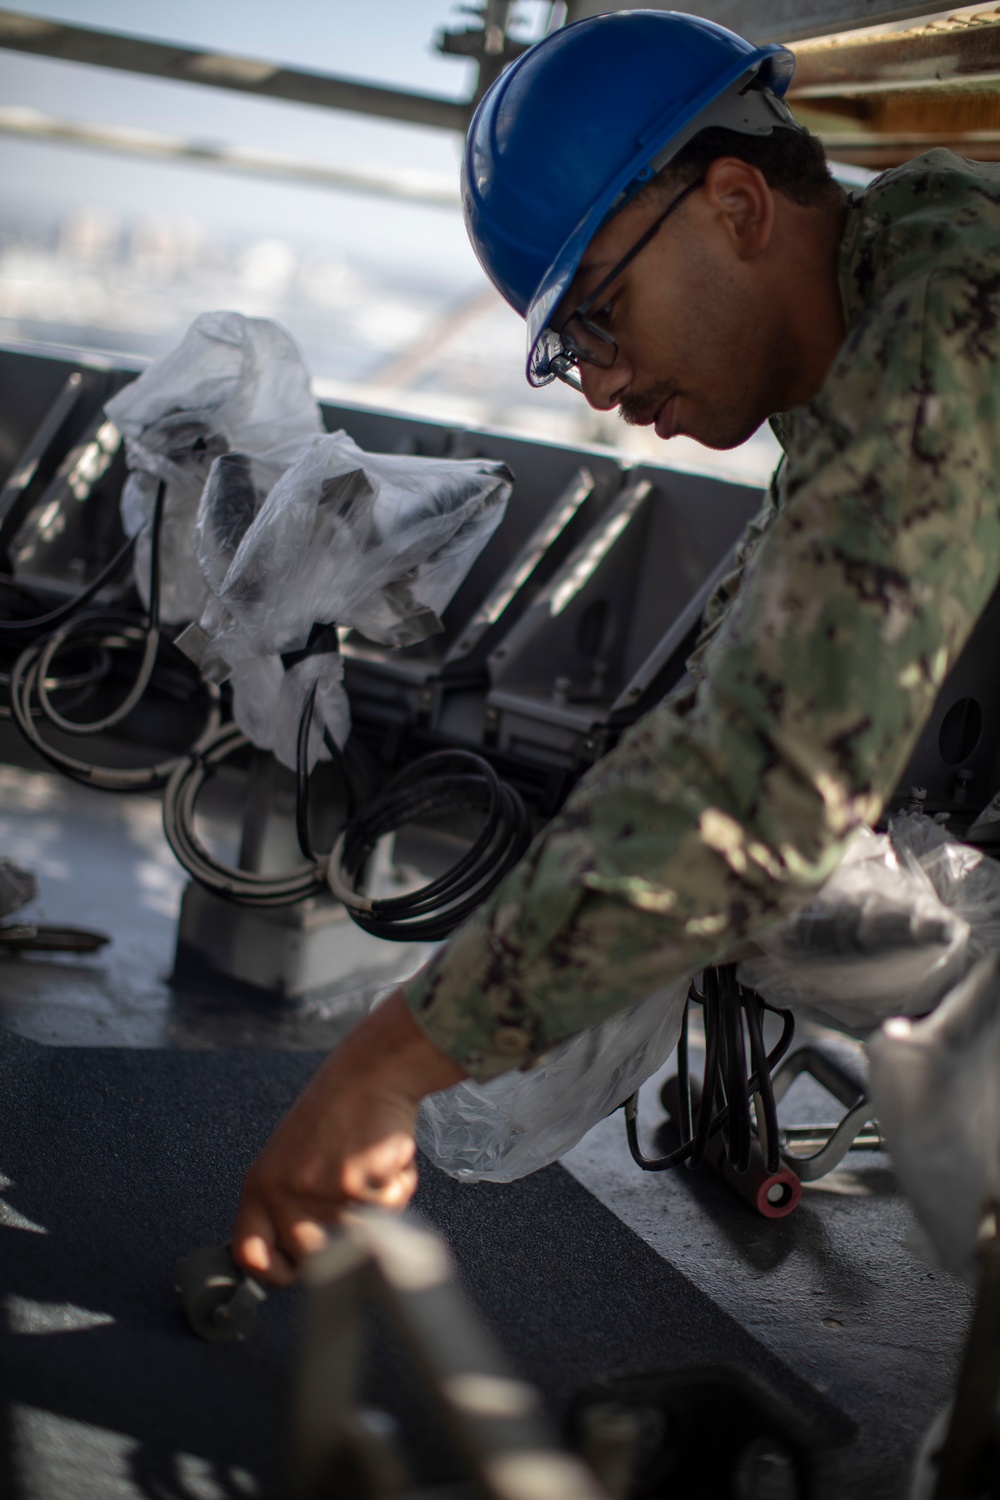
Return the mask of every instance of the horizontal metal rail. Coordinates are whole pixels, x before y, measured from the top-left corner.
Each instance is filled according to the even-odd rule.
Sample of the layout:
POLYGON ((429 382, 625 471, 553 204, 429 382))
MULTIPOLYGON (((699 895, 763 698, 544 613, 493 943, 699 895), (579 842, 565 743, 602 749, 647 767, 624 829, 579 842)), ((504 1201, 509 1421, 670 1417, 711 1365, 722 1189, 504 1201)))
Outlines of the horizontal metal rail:
POLYGON ((419 172, 381 173, 329 165, 280 153, 241 146, 182 138, 138 128, 79 123, 56 118, 30 108, 0 106, 0 134, 146 157, 213 167, 241 174, 396 199, 437 207, 458 208, 460 201, 457 182, 419 172))
POLYGON ((884 167, 936 146, 946 146, 978 159, 1000 159, 1000 10, 958 17, 895 33, 861 37, 840 37, 796 47, 797 68, 788 98, 798 119, 821 137, 831 157, 884 167))
POLYGON ((797 66, 789 97, 799 98, 836 97, 890 90, 939 91, 972 87, 980 88, 1000 82, 1000 10, 969 17, 954 17, 925 26, 892 33, 861 37, 841 37, 801 45, 795 49, 797 66))
MULTIPOLYGON (((938 8, 939 0, 896 5, 880 0, 732 0, 703 0, 700 12, 758 41, 777 39, 794 44, 798 70, 788 97, 799 119, 823 139, 829 155, 874 166, 890 165, 941 144, 981 159, 1000 159, 1000 11, 984 12, 874 36, 841 35, 811 43, 808 37, 928 14, 938 8)), ((28 53, 326 108, 358 112, 420 125, 464 131, 472 104, 392 89, 230 54, 216 53, 61 23, 0 9, 0 46, 28 53)), ((101 125, 77 125, 7 110, 0 131, 203 163, 239 171, 386 194, 424 202, 454 202, 454 193, 433 185, 391 180, 233 146, 208 144, 101 125)), ((622 6, 603 0, 570 0, 568 20, 622 6)))
POLYGON ((390 89, 346 78, 286 67, 272 62, 168 44, 134 36, 69 25, 5 9, 0 11, 0 47, 70 62, 92 65, 186 83, 212 86, 254 96, 378 116, 419 125, 464 131, 468 122, 469 105, 429 95, 390 89))

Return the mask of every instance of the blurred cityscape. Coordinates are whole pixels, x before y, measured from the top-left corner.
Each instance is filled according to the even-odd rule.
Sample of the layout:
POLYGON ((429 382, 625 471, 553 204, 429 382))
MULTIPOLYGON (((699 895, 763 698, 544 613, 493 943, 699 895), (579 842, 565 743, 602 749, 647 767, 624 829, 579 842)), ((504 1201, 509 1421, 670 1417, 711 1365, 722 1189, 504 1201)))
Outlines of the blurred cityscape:
POLYGON ((379 263, 288 238, 218 231, 198 217, 145 212, 130 219, 108 208, 83 204, 49 215, 43 207, 0 208, 0 343, 100 352, 144 362, 175 345, 199 312, 225 308, 280 321, 298 339, 320 394, 470 424, 504 427, 559 441, 605 444, 634 456, 766 481, 778 450, 767 430, 730 454, 711 453, 683 437, 664 446, 649 430, 629 429, 613 414, 594 413, 575 392, 557 383, 539 392, 524 382, 524 327, 479 275, 457 284, 453 272, 402 256, 379 263))

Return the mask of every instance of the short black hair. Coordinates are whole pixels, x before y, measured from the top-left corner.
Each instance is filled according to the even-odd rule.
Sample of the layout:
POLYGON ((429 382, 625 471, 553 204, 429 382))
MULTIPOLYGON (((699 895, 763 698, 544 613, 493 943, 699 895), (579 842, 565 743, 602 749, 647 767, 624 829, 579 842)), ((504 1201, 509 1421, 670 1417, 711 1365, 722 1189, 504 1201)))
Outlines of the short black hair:
POLYGON ((673 193, 704 176, 713 161, 724 156, 736 157, 759 169, 771 187, 802 207, 817 207, 835 200, 842 190, 832 178, 822 142, 805 129, 778 126, 768 136, 751 136, 722 127, 708 127, 692 138, 649 184, 649 188, 673 193))

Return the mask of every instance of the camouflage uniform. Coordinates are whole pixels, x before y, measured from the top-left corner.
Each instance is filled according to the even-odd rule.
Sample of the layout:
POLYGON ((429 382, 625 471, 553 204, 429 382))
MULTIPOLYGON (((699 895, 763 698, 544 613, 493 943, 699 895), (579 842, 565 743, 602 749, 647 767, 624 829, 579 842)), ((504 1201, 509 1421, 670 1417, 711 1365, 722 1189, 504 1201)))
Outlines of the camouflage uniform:
POLYGON ((831 871, 857 824, 874 820, 892 793, 945 678, 1000 577, 1000 164, 979 165, 940 149, 886 174, 850 199, 838 266, 847 336, 819 396, 773 421, 785 454, 748 544, 746 566, 719 590, 692 664, 695 689, 649 712, 584 779, 517 868, 406 990, 411 1011, 429 1036, 479 1080, 526 1064, 558 1042, 730 951, 743 937, 792 908, 831 871))

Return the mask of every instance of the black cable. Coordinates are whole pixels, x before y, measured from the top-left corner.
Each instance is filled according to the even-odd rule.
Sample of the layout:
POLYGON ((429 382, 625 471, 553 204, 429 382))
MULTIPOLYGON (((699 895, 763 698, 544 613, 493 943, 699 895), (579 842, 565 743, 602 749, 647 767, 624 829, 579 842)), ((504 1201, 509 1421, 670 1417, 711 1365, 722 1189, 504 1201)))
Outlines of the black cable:
MULTIPOLYGON (((137 541, 134 537, 128 539, 114 556, 81 592, 45 615, 27 620, 0 620, 0 644, 7 636, 41 632, 58 626, 84 608, 116 574, 131 557, 137 541)), ((21 587, 13 580, 4 579, 0 582, 9 582, 16 587, 21 587)))
POLYGON ((679 1105, 679 1113, 678 1126, 682 1140, 690 1140, 693 1134, 693 1121, 690 1076, 688 1034, 689 1030, 690 1008, 693 1000, 702 998, 692 981, 685 1004, 677 1046, 677 1070, 679 1105))
POLYGON ((758 1137, 761 1143, 766 1167, 769 1173, 778 1172, 781 1161, 777 1111, 770 1071, 765 1052, 762 1021, 762 1007, 758 996, 752 991, 743 989, 753 1071, 758 1080, 766 1079, 766 1087, 757 1089, 754 1096, 757 1119, 758 1137))
POLYGON ((721 1074, 726 1101, 729 1107, 725 1133, 728 1158, 737 1172, 744 1173, 749 1169, 753 1142, 749 1094, 747 1088, 747 1067, 744 1034, 744 1012, 741 992, 737 983, 733 966, 727 964, 719 969, 721 1003, 720 1016, 722 1034, 721 1045, 721 1074))
POLYGON ((721 1002, 718 969, 712 968, 705 971, 704 979, 705 983, 704 1019, 706 1047, 701 1105, 688 1159, 688 1166, 693 1169, 701 1165, 710 1138, 724 1125, 728 1117, 728 1109, 723 1109, 717 1118, 714 1114, 719 1089, 718 1068, 721 1040, 720 1010, 721 1002))
POLYGON ((315 861, 316 856, 312 848, 308 822, 308 785, 309 781, 308 748, 309 738, 314 712, 318 681, 314 681, 305 703, 299 725, 296 749, 296 833, 300 852, 307 861, 315 861))
POLYGON ((83 737, 99 734, 121 723, 137 705, 146 691, 154 669, 159 645, 159 633, 155 626, 135 627, 131 617, 119 612, 101 611, 78 616, 35 647, 29 648, 36 663, 32 685, 44 718, 55 728, 66 734, 83 737), (48 682, 52 678, 57 658, 68 644, 77 645, 81 641, 99 643, 103 649, 119 649, 131 642, 142 645, 141 665, 123 701, 101 718, 84 721, 70 719, 56 709, 52 702, 48 682), (110 634, 105 630, 108 625, 120 624, 124 627, 110 634))
POLYGON ((356 924, 371 934, 392 941, 437 941, 449 935, 491 892, 523 854, 531 837, 527 814, 519 793, 499 778, 487 761, 468 750, 446 750, 427 755, 401 771, 345 826, 330 856, 327 873, 330 886, 356 924), (381 837, 409 823, 464 811, 485 814, 482 829, 465 854, 446 872, 418 890, 399 897, 377 898, 366 895, 360 885, 363 870, 381 837))
MULTIPOLYGON (((309 825, 309 782, 308 749, 318 683, 314 683, 305 703, 300 719, 296 749, 296 791, 295 812, 297 841, 304 858, 312 862, 319 858, 313 848, 309 825)), ((351 739, 342 750, 328 729, 324 727, 322 736, 325 747, 342 780, 347 820, 352 819, 365 799, 360 787, 366 778, 358 761, 359 751, 351 739)))
MULTIPOLYGON (((728 1125, 733 1099, 714 1113, 719 1089, 720 1033, 720 983, 717 969, 705 970, 703 995, 692 984, 678 1043, 678 1077, 682 1115, 687 1095, 687 1124, 680 1120, 682 1145, 661 1158, 649 1158, 643 1153, 638 1132, 638 1091, 624 1102, 627 1141, 634 1161, 645 1171, 666 1171, 686 1161, 691 1166, 699 1165, 709 1142, 728 1125), (696 1130, 692 1133, 688 1064, 688 1021, 691 998, 701 1000, 705 1010, 706 1056, 702 1097, 696 1130)), ((768 1170, 775 1171, 779 1167, 777 1115, 771 1080, 772 1073, 787 1052, 795 1032, 792 1012, 771 1006, 751 990, 734 980, 739 1002, 737 1009, 746 1012, 753 1071, 734 1092, 741 1108, 748 1108, 750 1098, 757 1095, 763 1104, 768 1170), (782 1018, 782 1032, 772 1049, 765 1054, 760 1016, 765 1010, 782 1018)))
MULTIPOLYGON (((124 792, 162 788, 179 763, 176 756, 152 766, 129 771, 94 765, 55 748, 41 734, 34 720, 44 721, 67 736, 82 737, 97 735, 121 723, 135 709, 149 687, 160 647, 159 614, 160 552, 166 485, 161 479, 157 492, 151 521, 150 600, 146 625, 137 624, 133 615, 121 610, 105 609, 80 613, 81 607, 102 584, 96 579, 83 594, 45 619, 49 620, 71 608, 74 616, 50 634, 32 642, 19 656, 10 674, 10 709, 20 732, 42 758, 70 778, 103 790, 124 792), (51 698, 60 685, 55 662, 64 651, 83 646, 96 650, 99 654, 141 648, 140 666, 124 700, 102 718, 80 722, 57 710, 51 698)), ((207 733, 219 724, 219 690, 205 683, 210 700, 207 733)))
MULTIPOLYGON (((47 681, 48 692, 59 694, 63 699, 62 706, 63 710, 79 708, 85 705, 108 676, 111 669, 111 655, 106 649, 96 649, 93 662, 87 669, 70 672, 47 681)), ((0 704, 0 720, 13 718, 9 704, 0 704)), ((10 688, 11 674, 0 672, 0 688, 10 688)), ((42 717, 42 709, 36 705, 31 708, 32 718, 42 717)))
POLYGON ((325 745, 341 776, 344 790, 347 820, 354 818, 361 807, 374 797, 377 782, 377 774, 370 756, 354 736, 350 735, 342 750, 328 730, 324 729, 323 736, 325 745))
POLYGON ((266 875, 229 865, 211 852, 198 836, 195 820, 198 799, 206 782, 226 758, 249 745, 249 741, 236 724, 228 724, 204 735, 189 755, 181 758, 166 785, 163 806, 164 831, 171 848, 180 863, 197 882, 220 898, 253 907, 273 907, 292 904, 321 892, 326 886, 325 867, 315 859, 283 876, 266 875))

